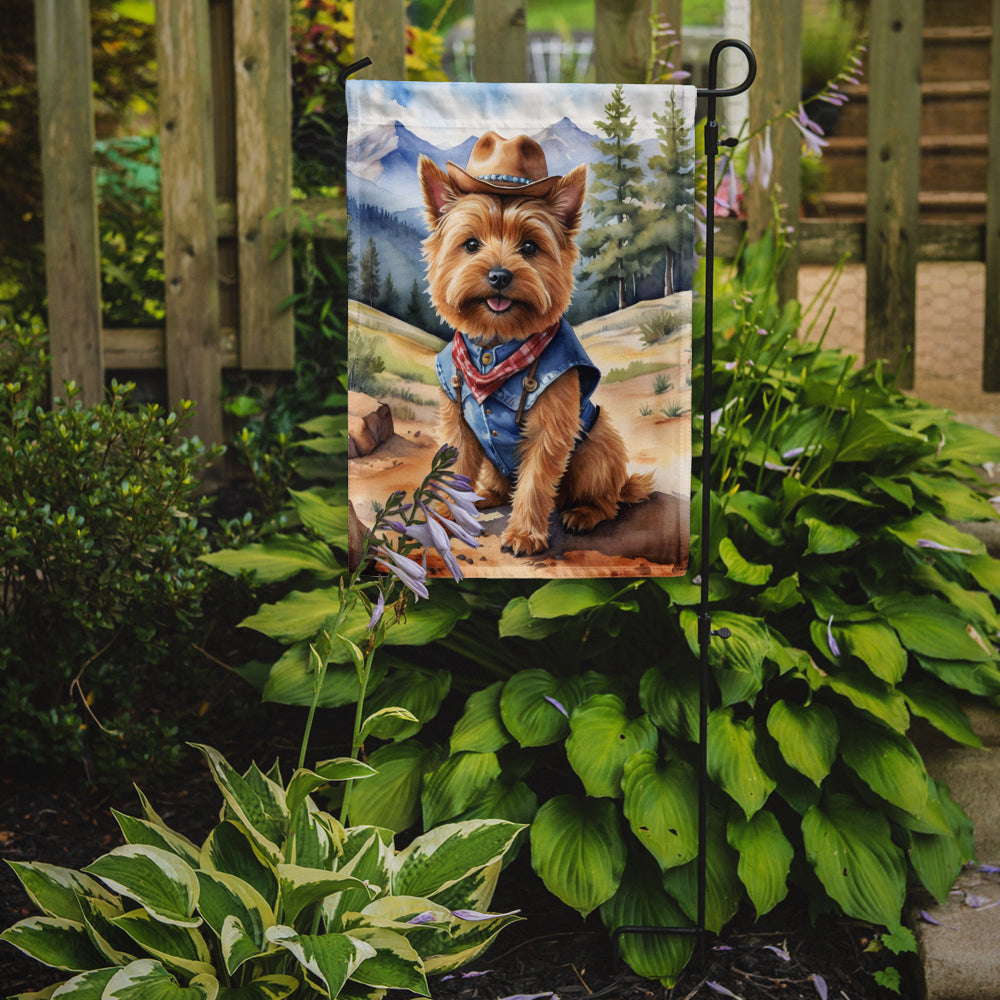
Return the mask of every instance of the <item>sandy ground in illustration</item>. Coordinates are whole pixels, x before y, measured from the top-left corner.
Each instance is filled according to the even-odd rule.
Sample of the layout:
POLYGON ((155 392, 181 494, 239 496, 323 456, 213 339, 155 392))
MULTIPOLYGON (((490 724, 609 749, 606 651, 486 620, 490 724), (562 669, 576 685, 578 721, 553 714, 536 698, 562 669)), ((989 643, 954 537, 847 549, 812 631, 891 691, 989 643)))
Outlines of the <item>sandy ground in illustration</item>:
MULTIPOLYGON (((453 549, 467 575, 480 577, 623 576, 674 575, 688 547, 690 466, 690 351, 644 345, 639 324, 662 312, 689 308, 689 298, 676 297, 638 305, 629 317, 606 317, 576 326, 577 336, 605 376, 593 397, 610 414, 629 447, 629 472, 655 472, 655 490, 649 501, 622 509, 617 517, 582 536, 563 532, 556 512, 550 520, 550 547, 539 555, 519 558, 500 550, 500 537, 510 516, 510 505, 482 511, 480 518, 484 533, 476 550, 456 541, 453 549)), ((375 377, 369 394, 391 408, 395 434, 370 454, 349 460, 349 492, 355 511, 366 527, 373 523, 371 500, 382 502, 396 489, 414 490, 429 469, 431 459, 440 444, 435 435, 435 418, 440 390, 433 375, 433 357, 441 345, 434 337, 352 302, 352 322, 364 332, 365 345, 382 359, 386 370, 375 377)), ((690 326, 682 323, 672 336, 689 340, 690 326)), ((429 573, 444 572, 439 561, 428 559, 429 573)))

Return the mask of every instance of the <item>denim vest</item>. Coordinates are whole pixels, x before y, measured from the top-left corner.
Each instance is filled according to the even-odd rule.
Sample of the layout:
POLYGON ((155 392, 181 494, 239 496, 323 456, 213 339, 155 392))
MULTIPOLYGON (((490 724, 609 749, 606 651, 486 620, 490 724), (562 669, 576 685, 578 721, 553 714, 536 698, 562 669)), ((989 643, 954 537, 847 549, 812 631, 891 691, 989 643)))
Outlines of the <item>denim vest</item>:
MULTIPOLYGON (((449 398, 461 405, 464 419, 476 435, 490 460, 505 477, 512 478, 516 475, 519 460, 516 450, 521 436, 516 416, 522 400, 524 372, 516 372, 480 404, 464 384, 452 358, 452 347, 450 343, 436 357, 436 368, 438 379, 449 398)), ((535 374, 537 387, 524 396, 523 413, 527 412, 546 388, 560 376, 574 367, 578 369, 581 393, 579 442, 591 429, 599 411, 590 399, 602 375, 586 353, 568 322, 562 318, 556 335, 542 353, 535 374)), ((479 371, 485 374, 520 347, 521 341, 513 341, 483 349, 463 334, 470 358, 479 371)))

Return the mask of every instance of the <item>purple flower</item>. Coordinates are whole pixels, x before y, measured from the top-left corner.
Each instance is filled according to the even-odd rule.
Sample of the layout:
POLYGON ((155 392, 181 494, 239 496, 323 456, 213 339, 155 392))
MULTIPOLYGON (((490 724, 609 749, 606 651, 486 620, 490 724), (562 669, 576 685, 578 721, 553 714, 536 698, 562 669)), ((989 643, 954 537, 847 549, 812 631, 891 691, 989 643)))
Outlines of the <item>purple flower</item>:
POLYGON ((452 576, 457 580, 463 579, 463 575, 457 561, 451 551, 448 533, 439 521, 431 516, 424 508, 427 518, 424 522, 407 525, 405 529, 407 536, 418 542, 426 551, 435 550, 441 557, 452 576))
POLYGON ((366 629, 370 632, 373 631, 382 617, 385 605, 384 600, 384 596, 380 589, 378 593, 378 597, 370 619, 366 629))
POLYGON ((427 598, 429 594, 426 587, 426 569, 414 561, 402 556, 388 548, 380 545, 373 548, 373 553, 383 562, 390 573, 394 576, 417 597, 427 598))
POLYGON ((436 920, 436 914, 432 911, 425 911, 410 919, 407 923, 417 925, 433 922, 436 920))
POLYGON ((500 917, 513 916, 518 914, 521 910, 516 910, 505 913, 487 913, 465 909, 451 910, 452 915, 462 920, 473 922, 485 921, 500 917))
POLYGON ((760 187, 765 190, 769 187, 774 164, 774 156, 771 141, 771 126, 767 124, 762 137, 758 137, 758 141, 752 145, 747 170, 747 177, 748 183, 753 184, 755 180, 759 183, 760 187))
POLYGON ((828 143, 822 137, 824 133, 821 127, 808 116, 801 102, 797 114, 790 113, 790 117, 793 123, 800 132, 809 153, 821 156, 822 150, 828 143))
POLYGON ((921 548, 925 548, 971 555, 971 550, 967 549, 948 546, 929 539, 921 538, 917 540, 917 546, 921 548))
POLYGON ((563 705, 558 700, 551 696, 545 695, 543 699, 552 705, 562 714, 568 718, 569 714, 563 705))
POLYGON ((772 952, 785 962, 790 962, 790 954, 786 949, 772 945, 765 945, 764 949, 772 952))
POLYGON ((827 1000, 828 994, 828 989, 825 980, 819 974, 814 974, 810 977, 813 981, 813 984, 821 1000, 827 1000))
POLYGON ((839 658, 841 655, 841 650, 833 635, 832 628, 833 615, 831 615, 828 621, 827 634, 828 645, 833 656, 839 658))
POLYGON ((741 1000, 743 999, 724 986, 716 982, 708 981, 704 984, 711 990, 724 996, 735 998, 735 1000, 741 1000))
MULTIPOLYGON (((450 504, 446 501, 442 500, 453 514, 453 519, 445 518, 430 510, 421 502, 421 507, 428 521, 433 520, 438 523, 450 534, 474 548, 478 547, 478 542, 467 526, 468 522, 468 515, 455 505, 450 504)), ((477 521, 472 520, 472 525, 477 535, 482 532, 477 521)))

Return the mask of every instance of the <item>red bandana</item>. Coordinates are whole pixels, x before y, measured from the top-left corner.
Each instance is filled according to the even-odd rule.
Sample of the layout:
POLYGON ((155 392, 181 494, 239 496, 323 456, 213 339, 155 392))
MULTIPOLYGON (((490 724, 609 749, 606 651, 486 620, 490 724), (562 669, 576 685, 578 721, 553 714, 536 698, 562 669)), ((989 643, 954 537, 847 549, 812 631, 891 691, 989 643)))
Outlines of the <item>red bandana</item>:
POLYGON ((560 324, 558 320, 549 327, 532 335, 526 340, 509 356, 486 374, 480 373, 470 358, 466 344, 461 332, 456 332, 452 347, 452 357, 456 367, 476 400, 480 404, 511 376, 527 368, 536 361, 555 336, 560 324))

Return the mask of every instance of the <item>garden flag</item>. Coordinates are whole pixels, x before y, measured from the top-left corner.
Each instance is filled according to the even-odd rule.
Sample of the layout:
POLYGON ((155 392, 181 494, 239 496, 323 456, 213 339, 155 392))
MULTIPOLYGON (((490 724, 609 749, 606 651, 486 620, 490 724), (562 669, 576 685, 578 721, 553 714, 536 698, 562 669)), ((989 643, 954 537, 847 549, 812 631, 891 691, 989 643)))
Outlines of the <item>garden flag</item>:
MULTIPOLYGON (((373 503, 420 485, 439 446, 449 443, 460 451, 455 470, 474 482, 483 533, 478 549, 455 542, 463 574, 481 577, 679 576, 687 569, 691 471, 691 320, 694 259, 694 87, 650 85, 425 83, 349 80, 347 169, 349 306, 349 498, 364 526, 374 523, 373 503)), ((429 574, 444 572, 430 553, 429 574)))

